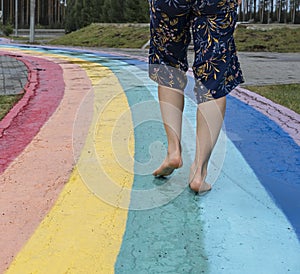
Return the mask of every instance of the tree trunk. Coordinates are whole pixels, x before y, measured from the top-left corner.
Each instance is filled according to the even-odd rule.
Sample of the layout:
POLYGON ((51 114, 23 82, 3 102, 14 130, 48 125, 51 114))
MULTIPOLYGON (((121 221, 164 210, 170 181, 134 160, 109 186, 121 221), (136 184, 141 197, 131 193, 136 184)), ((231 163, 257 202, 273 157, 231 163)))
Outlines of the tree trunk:
POLYGON ((30 21, 29 23, 30 19, 30 0, 26 0, 27 2, 27 9, 26 7, 27 14, 26 23, 28 27, 30 23, 30 21))
POLYGON ((15 35, 17 38, 18 34, 18 0, 15 0, 15 11, 14 9, 15 13, 15 35))
POLYGON ((48 25, 51 25, 52 22, 51 15, 52 10, 51 9, 52 1, 50 0, 48 0, 48 25))
POLYGON ((57 20, 57 0, 54 0, 54 7, 53 5, 54 11, 54 19, 53 23, 56 24, 57 20))
POLYGON ((279 0, 278 15, 277 14, 278 22, 279 24, 281 21, 281 14, 282 4, 282 0, 279 0))
POLYGON ((257 20, 256 15, 257 17, 257 0, 254 0, 253 5, 253 16, 255 22, 257 20))
POLYGON ((25 23, 25 1, 21 1, 21 23, 20 21, 21 27, 25 28, 24 27, 25 23))
POLYGON ((40 0, 37 0, 37 4, 36 2, 37 6, 37 23, 39 26, 40 22, 40 0))
POLYGON ((10 0, 10 8, 9 9, 10 13, 9 20, 11 24, 13 21, 13 0, 10 0))
POLYGON ((291 20, 293 24, 295 24, 296 18, 296 0, 293 0, 293 4, 292 15, 292 20, 291 20))
POLYGON ((263 0, 260 5, 260 23, 263 23, 264 21, 264 10, 265 6, 264 8, 265 3, 263 0))

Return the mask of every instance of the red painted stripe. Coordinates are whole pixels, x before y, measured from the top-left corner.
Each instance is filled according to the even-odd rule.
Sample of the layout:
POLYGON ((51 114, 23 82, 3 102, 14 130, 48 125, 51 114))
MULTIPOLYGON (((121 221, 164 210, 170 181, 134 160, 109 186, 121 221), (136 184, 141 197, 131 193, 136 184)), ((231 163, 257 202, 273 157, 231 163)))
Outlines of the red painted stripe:
POLYGON ((51 116, 58 106, 63 96, 65 86, 63 78, 63 69, 57 64, 48 60, 30 56, 22 55, 12 56, 25 63, 28 69, 28 82, 25 87, 25 93, 23 97, 0 122, 0 175, 8 166, 24 149, 30 142, 44 124, 51 116))
MULTIPOLYGON (((69 180, 75 164, 73 149, 73 133, 74 121, 79 117, 81 128, 80 133, 76 138, 76 147, 84 145, 85 141, 93 114, 93 95, 91 82, 86 73, 80 66, 61 59, 57 56, 53 61, 59 63, 63 71, 63 75, 65 83, 64 95, 57 109, 19 156, 10 164, 0 176, 0 248, 0 270, 0 274, 8 267, 16 255, 31 236, 52 207, 65 184, 69 180), (77 111, 82 107, 82 103, 87 111, 78 117, 77 111)), ((54 86, 58 85, 57 81, 54 86)))

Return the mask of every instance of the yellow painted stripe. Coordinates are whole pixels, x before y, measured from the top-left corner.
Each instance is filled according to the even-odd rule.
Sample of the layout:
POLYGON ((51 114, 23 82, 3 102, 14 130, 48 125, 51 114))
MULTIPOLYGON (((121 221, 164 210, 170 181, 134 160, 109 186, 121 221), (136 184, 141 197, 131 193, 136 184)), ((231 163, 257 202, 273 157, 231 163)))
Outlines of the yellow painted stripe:
MULTIPOLYGON (((130 191, 133 181, 133 162, 134 148, 133 127, 127 99, 115 75, 108 69, 97 64, 85 62, 81 60, 59 56, 60 59, 79 64, 85 69, 93 84, 94 90, 94 110, 92 122, 86 142, 78 163, 69 181, 63 190, 54 206, 13 262, 7 272, 8 273, 114 273, 114 265, 122 242, 122 238, 125 230, 128 211, 119 207, 128 208, 130 199, 130 191), (118 120, 122 121, 122 126, 115 131, 115 126, 118 120), (111 137, 117 133, 120 138, 111 137), (126 166, 121 165, 126 162, 126 166)), ((75 135, 78 129, 75 122, 75 135)), ((53 58, 58 58, 58 55, 52 55, 53 58)), ((78 112, 85 111, 84 107, 78 112)), ((35 51, 32 55, 38 55, 35 51)))

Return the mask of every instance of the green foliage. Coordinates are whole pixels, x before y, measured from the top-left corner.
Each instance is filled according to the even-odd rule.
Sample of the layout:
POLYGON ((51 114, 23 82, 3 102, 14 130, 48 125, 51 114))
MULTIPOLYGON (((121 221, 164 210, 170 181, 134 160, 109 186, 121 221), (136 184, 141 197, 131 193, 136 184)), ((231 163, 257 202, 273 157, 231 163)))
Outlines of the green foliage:
POLYGON ((110 20, 106 22, 115 23, 121 23, 125 22, 124 9, 125 0, 105 0, 104 3, 109 2, 110 4, 108 12, 109 18, 110 20))
POLYGON ((67 33, 77 30, 92 23, 122 23, 126 22, 131 23, 144 23, 149 22, 148 1, 146 0, 69 0, 66 15, 65 24, 65 28, 67 33))
POLYGON ((125 18, 127 22, 132 22, 136 23, 143 22, 148 22, 149 12, 149 8, 148 1, 132 0, 126 0, 125 3, 124 8, 125 6, 125 18))
POLYGON ((13 26, 9 23, 4 25, 1 24, 0 27, 1 30, 5 36, 8 36, 12 34, 13 32, 13 26))

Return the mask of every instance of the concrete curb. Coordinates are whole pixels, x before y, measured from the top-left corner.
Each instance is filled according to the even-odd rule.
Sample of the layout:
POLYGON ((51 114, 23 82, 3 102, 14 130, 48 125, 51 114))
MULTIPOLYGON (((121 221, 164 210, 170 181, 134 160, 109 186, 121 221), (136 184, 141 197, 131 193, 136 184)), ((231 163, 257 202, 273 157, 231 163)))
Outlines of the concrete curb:
POLYGON ((11 55, 25 63, 28 68, 28 81, 25 87, 25 94, 15 105, 10 111, 0 122, 0 145, 1 149, 0 164, 0 174, 4 171, 9 164, 15 159, 31 141, 35 135, 39 132, 44 123, 50 118, 58 106, 64 93, 64 82, 61 67, 57 64, 45 59, 20 54, 15 52, 11 55))
POLYGON ((270 119, 279 125, 283 130, 287 132, 298 145, 300 145, 300 115, 293 111, 266 98, 258 94, 248 90, 244 88, 239 87, 230 93, 230 94, 235 97, 267 116, 270 119))
POLYGON ((34 95, 34 92, 38 84, 38 71, 34 70, 34 66, 25 56, 15 55, 5 52, 0 52, 0 54, 9 56, 18 60, 22 62, 26 65, 28 72, 28 79, 27 83, 24 88, 24 95, 14 106, 9 112, 0 122, 0 137, 2 137, 4 133, 5 129, 7 129, 11 124, 14 119, 20 112, 26 106, 30 100, 34 95))

